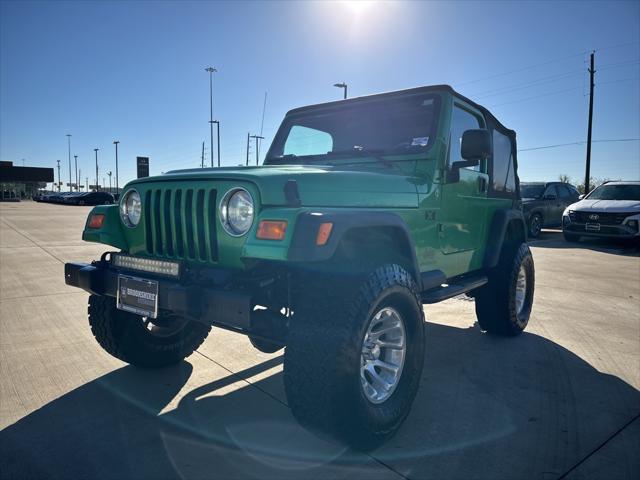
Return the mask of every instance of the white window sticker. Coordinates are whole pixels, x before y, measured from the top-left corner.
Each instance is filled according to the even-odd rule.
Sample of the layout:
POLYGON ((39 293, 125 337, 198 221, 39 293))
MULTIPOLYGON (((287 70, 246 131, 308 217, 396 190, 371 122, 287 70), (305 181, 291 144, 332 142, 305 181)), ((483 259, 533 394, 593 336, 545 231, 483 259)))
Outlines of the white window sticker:
POLYGON ((427 145, 429 141, 429 137, 415 137, 417 138, 413 138, 411 145, 412 146, 427 146, 427 145))

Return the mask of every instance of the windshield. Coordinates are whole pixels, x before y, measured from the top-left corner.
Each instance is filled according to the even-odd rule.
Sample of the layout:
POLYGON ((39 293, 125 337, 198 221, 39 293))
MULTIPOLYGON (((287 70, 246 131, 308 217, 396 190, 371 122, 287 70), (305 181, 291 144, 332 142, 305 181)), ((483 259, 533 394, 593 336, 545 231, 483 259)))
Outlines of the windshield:
POLYGON ((587 198, 591 200, 623 200, 640 201, 640 185, 603 185, 597 188, 589 194, 587 198))
POLYGON ((307 162, 324 162, 331 158, 374 155, 398 155, 423 152, 430 146, 434 139, 437 111, 438 98, 433 95, 419 94, 352 103, 346 103, 335 107, 314 109, 290 116, 285 119, 267 155, 266 164, 297 164, 307 162))
POLYGON ((520 186, 521 198, 537 198, 541 197, 545 189, 545 184, 521 184, 520 186))

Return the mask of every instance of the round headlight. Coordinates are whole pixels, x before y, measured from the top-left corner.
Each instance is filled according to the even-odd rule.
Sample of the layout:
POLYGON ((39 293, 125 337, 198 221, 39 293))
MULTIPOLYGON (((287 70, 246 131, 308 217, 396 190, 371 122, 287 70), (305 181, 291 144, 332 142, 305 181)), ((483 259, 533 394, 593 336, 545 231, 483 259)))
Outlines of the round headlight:
POLYGON ((129 227, 135 227, 140 222, 141 214, 141 201, 139 193, 135 190, 131 189, 125 194, 120 204, 120 215, 123 223, 129 227))
POLYGON ((252 226, 254 215, 254 205, 251 195, 244 189, 237 188, 229 191, 224 196, 220 205, 221 222, 226 232, 233 236, 241 236, 247 233, 252 226))

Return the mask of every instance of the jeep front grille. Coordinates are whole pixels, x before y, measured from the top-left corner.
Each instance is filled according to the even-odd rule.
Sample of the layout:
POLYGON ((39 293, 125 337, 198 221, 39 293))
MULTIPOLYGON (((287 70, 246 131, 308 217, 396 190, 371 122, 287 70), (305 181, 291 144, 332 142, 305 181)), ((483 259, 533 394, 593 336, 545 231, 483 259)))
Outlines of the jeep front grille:
POLYGON ((178 259, 216 262, 218 258, 218 252, 216 231, 217 191, 213 189, 199 189, 185 188, 183 189, 153 189, 146 192, 143 206, 146 237, 146 250, 149 255, 178 259))

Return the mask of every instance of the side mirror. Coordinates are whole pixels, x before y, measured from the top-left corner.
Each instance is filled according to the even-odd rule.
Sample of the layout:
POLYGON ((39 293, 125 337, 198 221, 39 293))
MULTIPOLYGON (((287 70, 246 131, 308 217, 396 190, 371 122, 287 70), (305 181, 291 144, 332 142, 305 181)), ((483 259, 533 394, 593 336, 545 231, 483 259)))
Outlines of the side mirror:
POLYGON ((492 154, 492 144, 490 132, 485 129, 470 129, 472 130, 467 130, 463 133, 461 145, 461 155, 465 160, 474 161, 478 164, 480 160, 490 157, 492 154))
POLYGON ((459 171, 461 168, 472 167, 479 165, 481 160, 488 158, 492 155, 492 142, 490 132, 485 129, 470 129, 463 133, 461 145, 461 155, 464 160, 455 162, 451 164, 447 180, 451 183, 458 182, 460 178, 459 171))
POLYGON ((585 194, 581 194, 578 196, 578 200, 581 200, 585 198, 585 194))

